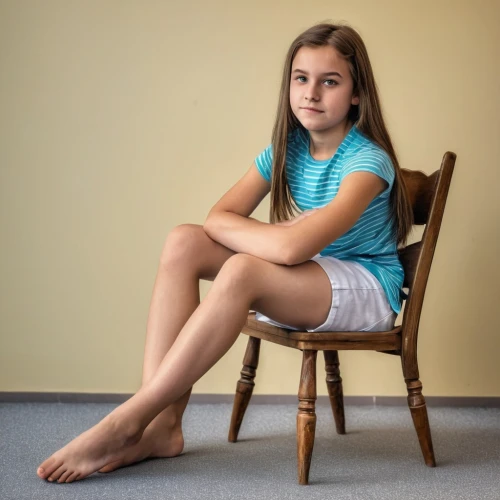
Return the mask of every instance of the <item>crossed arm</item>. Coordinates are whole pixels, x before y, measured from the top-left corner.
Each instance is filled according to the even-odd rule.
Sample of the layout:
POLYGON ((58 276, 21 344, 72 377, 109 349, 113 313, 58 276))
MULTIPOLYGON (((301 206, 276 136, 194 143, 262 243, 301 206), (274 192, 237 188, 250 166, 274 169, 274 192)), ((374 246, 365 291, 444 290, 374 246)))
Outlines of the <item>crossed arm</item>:
POLYGON ((271 224, 265 223, 230 212, 218 211, 210 213, 203 227, 209 237, 236 252, 250 254, 278 264, 293 265, 307 261, 346 232, 353 226, 375 197, 386 188, 387 183, 375 174, 368 172, 354 172, 345 177, 335 198, 325 207, 301 215, 289 223, 271 224))
POLYGON ((292 226, 265 223, 230 212, 218 211, 209 215, 204 225, 204 229, 209 237, 236 252, 250 254, 275 263, 282 264, 287 264, 287 244, 289 240, 289 230, 292 226))

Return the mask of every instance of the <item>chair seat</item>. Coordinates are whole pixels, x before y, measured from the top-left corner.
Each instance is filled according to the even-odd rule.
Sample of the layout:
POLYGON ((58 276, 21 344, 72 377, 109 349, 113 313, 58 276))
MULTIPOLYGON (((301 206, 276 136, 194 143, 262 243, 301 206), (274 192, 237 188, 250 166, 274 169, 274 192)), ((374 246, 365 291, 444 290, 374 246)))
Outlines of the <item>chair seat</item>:
POLYGON ((243 328, 242 333, 278 344, 302 350, 356 350, 401 351, 401 326, 397 326, 390 331, 378 332, 312 332, 292 330, 279 327, 260 321, 256 320, 256 314, 253 310, 248 316, 247 321, 243 328))

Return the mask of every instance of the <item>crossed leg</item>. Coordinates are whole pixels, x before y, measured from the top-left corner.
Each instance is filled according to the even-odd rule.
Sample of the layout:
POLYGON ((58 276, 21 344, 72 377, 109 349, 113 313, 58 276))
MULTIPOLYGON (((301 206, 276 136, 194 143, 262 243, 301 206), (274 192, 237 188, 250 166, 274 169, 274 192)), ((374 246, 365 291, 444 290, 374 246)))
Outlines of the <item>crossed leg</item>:
MULTIPOLYGON (((208 237, 201 225, 183 224, 173 229, 167 237, 162 252, 153 292, 147 324, 143 368, 142 385, 146 384, 155 374, 162 360, 174 342, 183 326, 200 303, 199 280, 213 281, 224 262, 236 253, 208 237)), ((123 452, 117 460, 100 469, 100 472, 110 472, 122 467, 148 458, 163 457, 173 457, 183 453, 184 441, 182 430, 182 418, 191 393, 190 388, 181 398, 161 412, 147 427, 139 443, 123 452)))
POLYGON ((284 266, 272 263, 250 255, 233 253, 222 265, 208 294, 189 317, 175 340, 162 359, 155 373, 146 381, 135 395, 108 415, 98 424, 82 434, 42 463, 37 473, 43 479, 50 478, 55 481, 66 482, 82 479, 106 465, 120 460, 128 451, 137 446, 149 425, 171 405, 187 402, 192 385, 218 361, 234 343, 246 320, 249 309, 254 309, 280 322, 299 328, 313 328, 323 323, 328 314, 331 302, 331 286, 328 278, 320 266, 312 261, 294 266, 284 266))

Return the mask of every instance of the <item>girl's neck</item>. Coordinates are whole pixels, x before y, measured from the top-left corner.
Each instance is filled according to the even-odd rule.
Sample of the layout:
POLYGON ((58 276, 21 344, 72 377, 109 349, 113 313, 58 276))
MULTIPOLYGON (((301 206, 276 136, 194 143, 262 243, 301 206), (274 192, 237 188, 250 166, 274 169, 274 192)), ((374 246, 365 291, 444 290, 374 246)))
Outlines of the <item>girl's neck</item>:
POLYGON ((344 124, 340 125, 334 130, 325 131, 323 132, 309 131, 310 140, 309 149, 310 155, 316 160, 325 160, 334 156, 339 146, 347 135, 353 125, 353 122, 346 121, 344 124))

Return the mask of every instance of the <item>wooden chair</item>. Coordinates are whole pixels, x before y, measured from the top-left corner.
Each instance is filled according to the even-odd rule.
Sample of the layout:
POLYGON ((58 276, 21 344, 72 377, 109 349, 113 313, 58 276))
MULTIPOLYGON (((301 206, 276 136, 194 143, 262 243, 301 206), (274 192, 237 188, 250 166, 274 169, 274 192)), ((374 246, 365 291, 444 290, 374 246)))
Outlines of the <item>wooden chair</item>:
POLYGON ((244 414, 252 394, 258 361, 261 339, 304 351, 298 396, 299 402, 297 419, 298 479, 300 484, 307 484, 315 436, 316 365, 317 351, 323 350, 326 367, 326 383, 338 434, 345 434, 345 426, 342 381, 340 376, 338 350, 370 350, 401 356, 403 375, 407 386, 409 406, 426 465, 432 467, 436 466, 426 406, 419 377, 417 358, 418 328, 425 291, 456 158, 454 153, 446 152, 439 169, 429 176, 419 171, 402 170, 413 209, 415 224, 426 226, 421 240, 398 250, 405 273, 404 287, 409 289, 401 324, 390 331, 380 332, 305 332, 280 328, 255 320, 255 312, 250 312, 242 332, 250 336, 243 362, 243 367, 236 391, 228 438, 229 442, 236 442, 244 414))

